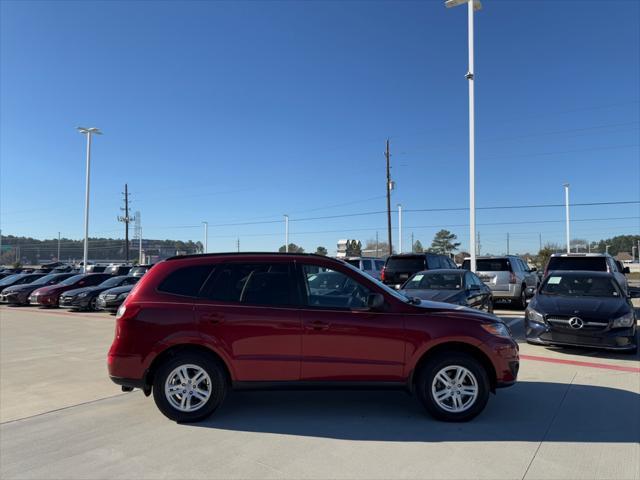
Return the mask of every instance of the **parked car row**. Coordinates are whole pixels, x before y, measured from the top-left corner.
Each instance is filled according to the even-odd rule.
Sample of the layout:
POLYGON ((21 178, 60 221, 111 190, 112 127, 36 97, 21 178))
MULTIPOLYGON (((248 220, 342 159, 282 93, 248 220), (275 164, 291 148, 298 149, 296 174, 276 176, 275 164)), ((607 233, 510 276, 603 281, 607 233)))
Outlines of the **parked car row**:
POLYGON ((115 311, 124 300, 127 294, 137 282, 151 267, 147 265, 132 267, 114 266, 104 268, 102 273, 23 273, 15 274, 0 280, 0 303, 15 305, 28 305, 44 307, 60 307, 75 310, 100 310, 115 311), (129 272, 125 276, 122 272, 129 272), (113 289, 118 290, 112 294, 113 289))

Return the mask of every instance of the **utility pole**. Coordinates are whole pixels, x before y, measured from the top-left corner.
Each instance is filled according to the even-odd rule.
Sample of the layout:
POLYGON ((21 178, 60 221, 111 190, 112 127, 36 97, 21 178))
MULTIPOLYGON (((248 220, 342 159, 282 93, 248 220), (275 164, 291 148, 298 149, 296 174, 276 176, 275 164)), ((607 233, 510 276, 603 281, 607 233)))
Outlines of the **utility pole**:
POLYGON ((414 253, 415 250, 414 245, 415 245, 414 240, 414 234, 412 231, 411 236, 411 253, 414 253))
POLYGON ((379 246, 379 240, 378 231, 376 231, 376 258, 378 258, 379 254, 379 249, 378 244, 379 246))
POLYGON ((204 252, 202 253, 208 253, 208 222, 206 221, 201 222, 204 224, 204 252))
POLYGON ((129 224, 133 219, 129 217, 129 205, 128 186, 129 185, 125 184, 125 191, 123 192, 124 198, 124 207, 120 209, 124 212, 124 216, 119 216, 117 219, 125 224, 125 260, 128 264, 129 260, 129 224))
POLYGON ((398 243, 398 253, 402 255, 402 205, 398 203, 398 225, 399 231, 398 236, 399 234, 398 243))
POLYGON ((238 236, 237 241, 237 251, 239 254, 240 250, 240 240, 238 236))
POLYGON ((387 203, 387 219, 388 235, 389 255, 391 255, 393 251, 392 244, 391 216, 391 191, 393 188, 393 184, 391 180, 390 171, 390 143, 388 138, 386 144, 386 150, 385 154, 386 160, 386 174, 387 182, 386 180, 387 189, 386 187, 387 203))
POLYGON ((289 216, 285 214, 284 216, 285 224, 285 253, 289 253, 289 216))
POLYGON ((511 254, 510 253, 510 241, 509 235, 508 231, 506 235, 507 249, 507 255, 511 254))
POLYGON ((571 253, 570 248, 570 224, 569 201, 569 183, 563 184, 565 192, 565 200, 566 234, 566 245, 567 253, 571 253))
POLYGON ((477 235, 477 240, 476 244, 477 252, 476 251, 477 256, 480 256, 481 250, 480 233, 478 230, 477 235))
POLYGON ((141 254, 142 250, 142 243, 141 220, 141 215, 140 211, 135 211, 134 236, 134 241, 138 239, 139 251, 138 260, 139 264, 142 264, 142 258, 141 254))
POLYGON ((539 233, 539 251, 543 250, 542 249, 542 240, 541 233, 539 233))
POLYGON ((58 263, 60 261, 61 245, 61 237, 60 232, 58 232, 58 236, 57 253, 57 259, 58 263))

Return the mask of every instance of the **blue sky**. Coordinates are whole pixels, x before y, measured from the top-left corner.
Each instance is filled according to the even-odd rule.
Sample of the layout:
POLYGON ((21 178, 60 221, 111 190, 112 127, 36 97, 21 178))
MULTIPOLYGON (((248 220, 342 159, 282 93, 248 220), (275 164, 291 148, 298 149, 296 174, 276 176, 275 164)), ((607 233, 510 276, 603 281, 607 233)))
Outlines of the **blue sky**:
MULTIPOLYGON (((242 249, 274 250, 284 242, 282 214, 291 215, 291 240, 309 251, 321 244, 333 250, 338 239, 386 237, 385 214, 309 220, 300 219, 385 210, 384 142, 391 137, 392 175, 397 184, 392 201, 410 209, 464 208, 468 203, 467 25, 465 8, 445 9, 441 1, 304 2, 1 1, 0 88, 0 208, 2 233, 44 238, 82 238, 84 197, 84 138, 74 130, 79 125, 100 127, 105 134, 95 139, 93 151, 90 235, 122 237, 122 225, 116 222, 124 182, 128 182, 135 210, 141 210, 144 237, 202 240, 202 221, 209 221, 209 250, 234 250, 239 236, 242 249), (273 223, 226 225, 259 221, 273 223)), ((476 19, 477 203, 480 207, 563 203, 563 182, 570 182, 573 203, 640 201, 640 3, 633 1, 485 1, 476 19)), ((504 252, 508 231, 512 252, 537 251, 539 240, 563 242, 563 208, 480 210, 477 217, 483 252, 504 252)), ((612 206, 573 207, 573 236, 595 240, 622 233, 640 234, 640 204, 612 206)), ((405 249, 413 233, 426 246, 439 228, 449 228, 468 246, 467 211, 431 212, 407 212, 403 217, 405 249)))

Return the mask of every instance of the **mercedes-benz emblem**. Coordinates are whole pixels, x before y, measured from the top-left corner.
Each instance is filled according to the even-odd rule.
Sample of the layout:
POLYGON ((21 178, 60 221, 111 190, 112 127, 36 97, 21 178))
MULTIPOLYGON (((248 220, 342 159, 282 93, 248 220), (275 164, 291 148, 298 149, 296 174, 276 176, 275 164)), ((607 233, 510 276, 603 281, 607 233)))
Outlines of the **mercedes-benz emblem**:
POLYGON ((582 319, 578 317, 573 317, 569 319, 569 325, 574 329, 581 329, 584 325, 584 323, 582 319))

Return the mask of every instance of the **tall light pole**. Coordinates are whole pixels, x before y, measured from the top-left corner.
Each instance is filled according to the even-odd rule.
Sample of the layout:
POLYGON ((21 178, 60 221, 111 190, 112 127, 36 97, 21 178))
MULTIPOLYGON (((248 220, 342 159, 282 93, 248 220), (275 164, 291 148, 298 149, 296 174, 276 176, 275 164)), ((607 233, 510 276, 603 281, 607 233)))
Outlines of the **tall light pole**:
POLYGON ((89 209, 90 187, 90 170, 91 144, 92 134, 102 135, 102 132, 97 128, 93 127, 89 128, 81 127, 77 127, 77 129, 80 133, 85 134, 87 138, 86 151, 86 182, 85 205, 84 232, 83 272, 86 273, 88 260, 88 239, 89 209))
POLYGON ((397 205, 398 211, 398 253, 402 255, 402 206, 403 205, 399 204, 397 205))
POLYGON ((204 252, 202 253, 208 253, 208 223, 207 221, 203 221, 204 229, 204 252))
POLYGON ((448 9, 466 3, 468 8, 468 43, 469 67, 466 76, 469 88, 469 180, 470 224, 470 268, 472 272, 476 272, 476 233, 475 190, 475 123, 474 100, 474 10, 481 10, 481 0, 446 0, 445 5, 448 9))
POLYGON ((567 253, 571 253, 570 248, 570 224, 569 201, 569 183, 563 184, 565 192, 565 206, 566 228, 566 243, 567 253))
POLYGON ((139 230, 139 264, 142 265, 143 261, 142 242, 142 228, 140 225, 139 230))
POLYGON ((285 252, 288 253, 289 251, 289 216, 285 214, 284 216, 285 226, 285 252))
POLYGON ((61 237, 60 232, 58 232, 58 236, 57 253, 57 260, 59 263, 60 259, 60 247, 61 237))

